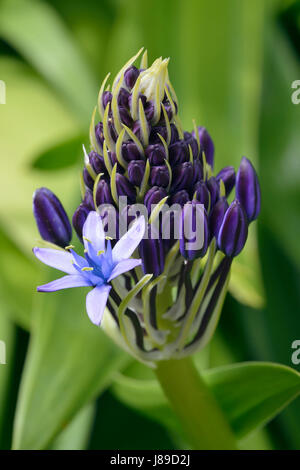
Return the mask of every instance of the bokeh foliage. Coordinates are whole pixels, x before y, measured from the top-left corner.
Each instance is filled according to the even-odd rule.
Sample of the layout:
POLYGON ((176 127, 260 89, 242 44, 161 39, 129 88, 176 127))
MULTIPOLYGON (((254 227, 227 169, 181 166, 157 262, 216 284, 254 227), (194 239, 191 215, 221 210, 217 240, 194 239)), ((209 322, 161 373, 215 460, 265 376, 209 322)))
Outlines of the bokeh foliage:
MULTIPOLYGON (((150 59, 160 56, 170 57, 170 76, 179 98, 181 118, 187 131, 192 128, 192 119, 208 128, 216 144, 216 167, 233 164, 236 168, 242 155, 247 155, 259 168, 263 197, 262 215, 252 231, 247 249, 235 264, 230 289, 218 331, 210 347, 197 358, 200 368, 224 366, 233 362, 250 360, 275 361, 291 367, 291 344, 300 334, 299 266, 300 196, 299 147, 300 107, 291 103, 291 83, 299 78, 300 6, 299 1, 255 0, 154 0, 150 2, 138 0, 71 0, 0 0, 0 77, 7 85, 7 104, 0 106, 0 153, 2 161, 0 211, 0 285, 1 293, 0 338, 7 343, 7 366, 0 366, 0 447, 33 448, 174 448, 186 446, 176 419, 168 407, 149 371, 135 363, 89 323, 84 311, 83 295, 78 292, 53 294, 46 297, 35 293, 35 285, 50 274, 33 259, 30 251, 38 235, 31 214, 32 191, 41 185, 50 187, 63 201, 70 215, 79 202, 78 177, 82 159, 81 144, 87 137, 90 116, 97 96, 97 89, 107 71, 114 72, 143 45, 148 49, 150 59)), ((265 429, 242 441, 244 448, 300 448, 300 404, 298 399, 265 429)), ((292 398, 296 378, 288 374, 281 380, 282 396, 292 398)), ((245 429, 252 425, 239 415, 245 429)), ((258 393, 252 380, 252 392, 252 396, 258 393)))

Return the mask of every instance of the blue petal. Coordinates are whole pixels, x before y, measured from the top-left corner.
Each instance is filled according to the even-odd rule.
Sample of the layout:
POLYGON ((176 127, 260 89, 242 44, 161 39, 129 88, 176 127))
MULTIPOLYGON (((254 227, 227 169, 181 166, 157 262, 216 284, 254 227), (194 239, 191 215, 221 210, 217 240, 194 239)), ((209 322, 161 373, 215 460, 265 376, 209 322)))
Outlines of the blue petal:
POLYGON ((61 278, 48 283, 37 288, 38 292, 53 292, 59 290, 70 288, 88 286, 92 285, 91 284, 87 279, 84 279, 81 275, 75 274, 77 275, 68 275, 61 278))
POLYGON ((128 271, 129 271, 139 265, 141 265, 141 260, 139 259, 127 259, 121 261, 116 265, 112 271, 110 276, 107 281, 108 282, 120 275, 128 271))
POLYGON ((94 288, 93 290, 89 292, 86 298, 86 307, 88 315, 92 323, 99 326, 101 322, 106 305, 111 286, 106 285, 102 285, 94 288))
POLYGON ((105 236, 101 218, 97 212, 93 211, 89 213, 89 214, 84 224, 83 229, 83 237, 85 249, 87 250, 91 258, 95 257, 99 251, 105 251, 105 236))
POLYGON ((79 255, 72 249, 70 251, 74 259, 74 261, 80 268, 87 267, 88 267, 88 264, 87 260, 83 257, 79 255))
POLYGON ((52 267, 69 274, 76 274, 77 272, 73 265, 73 261, 74 263, 73 257, 69 252, 61 250, 57 250, 49 248, 42 248, 34 247, 33 252, 37 258, 45 264, 52 267))
POLYGON ((145 219, 142 215, 134 222, 132 226, 116 244, 112 251, 112 255, 114 263, 117 263, 130 257, 143 238, 145 230, 145 219))

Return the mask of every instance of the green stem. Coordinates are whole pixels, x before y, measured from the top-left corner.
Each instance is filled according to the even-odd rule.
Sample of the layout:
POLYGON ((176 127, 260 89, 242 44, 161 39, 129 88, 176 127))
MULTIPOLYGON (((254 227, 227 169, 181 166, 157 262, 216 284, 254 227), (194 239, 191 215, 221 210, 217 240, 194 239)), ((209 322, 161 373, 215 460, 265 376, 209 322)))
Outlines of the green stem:
POLYGON ((181 421, 184 429, 191 445, 196 449, 202 450, 207 449, 237 449, 235 438, 224 416, 215 399, 199 374, 194 364, 190 358, 177 360, 159 361, 155 370, 158 379, 171 405, 181 421))

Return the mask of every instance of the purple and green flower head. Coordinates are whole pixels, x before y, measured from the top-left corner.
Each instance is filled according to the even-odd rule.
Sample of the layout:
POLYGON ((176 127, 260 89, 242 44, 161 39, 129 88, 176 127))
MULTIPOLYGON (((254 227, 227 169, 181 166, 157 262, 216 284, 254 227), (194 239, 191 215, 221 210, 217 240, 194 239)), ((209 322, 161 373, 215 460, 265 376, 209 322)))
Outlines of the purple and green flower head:
POLYGON ((163 359, 184 357, 205 346, 210 339, 217 324, 229 281, 231 264, 245 246, 249 224, 258 217, 260 210, 260 189, 257 174, 251 162, 244 157, 236 173, 230 164, 214 174, 217 158, 213 138, 205 127, 194 124, 190 130, 183 129, 179 117, 179 104, 168 74, 169 59, 158 58, 149 67, 147 53, 141 50, 125 64, 110 84, 108 74, 99 91, 98 104, 93 113, 90 128, 90 148, 84 151, 84 162, 81 181, 82 200, 72 216, 73 227, 82 245, 83 255, 77 254, 71 244, 71 224, 58 198, 47 189, 39 189, 34 195, 34 214, 42 238, 58 247, 35 248, 34 253, 43 262, 67 274, 63 277, 37 289, 45 292, 74 287, 87 286, 91 288, 86 299, 87 312, 93 324, 102 324, 109 333, 114 330, 126 348, 136 357, 147 363, 163 359), (115 219, 114 235, 109 240, 108 220, 103 213, 113 215, 115 219), (131 224, 124 234, 120 229, 124 217, 131 224), (162 310, 158 304, 162 298, 171 299, 162 310), (235 188, 235 199, 229 199, 235 188), (120 202, 125 197, 126 205, 120 202))

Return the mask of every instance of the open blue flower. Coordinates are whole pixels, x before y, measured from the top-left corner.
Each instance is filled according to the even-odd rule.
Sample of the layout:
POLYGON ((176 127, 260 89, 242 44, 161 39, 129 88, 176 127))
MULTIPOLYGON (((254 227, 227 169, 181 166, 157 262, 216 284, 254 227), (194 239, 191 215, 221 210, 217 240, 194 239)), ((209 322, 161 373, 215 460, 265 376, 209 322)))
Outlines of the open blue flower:
POLYGON ((83 228, 83 237, 85 252, 85 257, 80 256, 71 248, 67 251, 58 250, 49 248, 34 248, 33 251, 36 257, 44 263, 63 272, 67 273, 67 275, 37 288, 38 292, 51 292, 63 289, 76 287, 89 286, 94 288, 87 294, 86 303, 87 312, 90 319, 95 325, 100 325, 111 287, 109 284, 111 280, 141 264, 141 259, 129 259, 144 236, 145 228, 145 221, 144 217, 140 217, 116 244, 112 250, 110 240, 106 240, 101 218, 97 212, 93 211, 89 213, 83 228))

